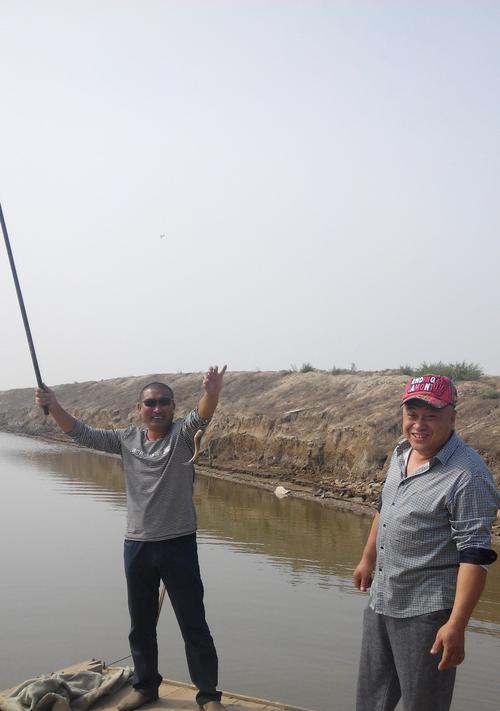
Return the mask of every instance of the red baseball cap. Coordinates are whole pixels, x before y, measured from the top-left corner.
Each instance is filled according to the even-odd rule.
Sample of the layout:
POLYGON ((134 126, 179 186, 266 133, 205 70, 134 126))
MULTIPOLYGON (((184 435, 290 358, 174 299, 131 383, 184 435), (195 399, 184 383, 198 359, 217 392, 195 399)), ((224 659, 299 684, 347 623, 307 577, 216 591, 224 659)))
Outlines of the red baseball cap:
POLYGON ((402 400, 402 404, 412 399, 419 399, 436 408, 443 408, 450 405, 455 407, 457 399, 457 391, 455 385, 448 377, 442 375, 428 374, 412 377, 406 385, 402 400))

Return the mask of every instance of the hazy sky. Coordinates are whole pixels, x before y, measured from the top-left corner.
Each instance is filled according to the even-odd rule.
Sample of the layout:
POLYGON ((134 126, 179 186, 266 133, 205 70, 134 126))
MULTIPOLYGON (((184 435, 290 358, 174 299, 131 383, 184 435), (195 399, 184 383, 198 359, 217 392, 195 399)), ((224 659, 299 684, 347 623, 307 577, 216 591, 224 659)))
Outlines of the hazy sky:
MULTIPOLYGON (((378 369, 436 360, 477 362, 489 373, 500 374, 499 304, 500 300, 500 1, 369 0, 144 0, 0 1, 0 195, 44 380, 49 384, 160 372, 195 371, 226 361, 233 370, 287 368, 308 361, 318 368, 347 367, 378 369)), ((0 244, 0 295, 1 303, 0 390, 32 385, 34 376, 5 250, 0 244)))

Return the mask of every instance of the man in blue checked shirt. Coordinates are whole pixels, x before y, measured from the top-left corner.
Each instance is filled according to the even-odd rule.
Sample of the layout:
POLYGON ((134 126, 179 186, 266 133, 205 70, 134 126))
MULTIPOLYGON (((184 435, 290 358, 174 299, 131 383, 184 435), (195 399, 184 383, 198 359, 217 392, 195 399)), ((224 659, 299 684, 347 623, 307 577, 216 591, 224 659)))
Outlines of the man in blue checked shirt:
POLYGON ((362 557, 353 574, 354 585, 361 591, 370 590, 370 602, 364 614, 363 635, 357 694, 357 711, 392 711, 402 696, 405 711, 446 711, 450 708, 457 666, 463 661, 465 628, 484 588, 488 565, 496 560, 496 553, 491 548, 491 526, 496 517, 499 498, 492 476, 482 458, 454 432, 457 392, 453 382, 444 376, 430 374, 410 379, 402 397, 404 439, 394 450, 381 498, 362 557))

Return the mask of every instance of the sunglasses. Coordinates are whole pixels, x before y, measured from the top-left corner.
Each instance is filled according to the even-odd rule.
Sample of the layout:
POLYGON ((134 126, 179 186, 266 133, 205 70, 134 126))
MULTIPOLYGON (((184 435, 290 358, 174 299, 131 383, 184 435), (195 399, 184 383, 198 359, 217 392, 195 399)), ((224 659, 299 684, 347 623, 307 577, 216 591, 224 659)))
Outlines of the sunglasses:
POLYGON ((146 407, 151 408, 155 408, 157 405, 162 406, 169 406, 172 402, 172 398, 168 396, 163 396, 157 399, 149 398, 144 400, 142 404, 146 407))

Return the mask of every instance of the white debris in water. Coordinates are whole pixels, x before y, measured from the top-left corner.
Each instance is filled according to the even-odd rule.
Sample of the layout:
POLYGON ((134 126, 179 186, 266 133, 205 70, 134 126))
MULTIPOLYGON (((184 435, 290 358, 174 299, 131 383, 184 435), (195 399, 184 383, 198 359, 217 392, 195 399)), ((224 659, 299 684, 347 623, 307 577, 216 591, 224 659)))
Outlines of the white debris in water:
POLYGON ((281 486, 277 486, 273 493, 279 498, 283 498, 288 495, 291 492, 280 485, 281 486))

